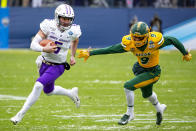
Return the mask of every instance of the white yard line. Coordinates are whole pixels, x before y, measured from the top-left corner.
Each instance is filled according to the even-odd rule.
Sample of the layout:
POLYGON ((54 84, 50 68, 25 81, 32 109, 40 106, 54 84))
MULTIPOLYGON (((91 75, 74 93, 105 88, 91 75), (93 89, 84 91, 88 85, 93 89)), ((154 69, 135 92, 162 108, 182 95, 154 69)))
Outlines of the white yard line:
POLYGON ((5 95, 0 95, 0 100, 26 100, 26 97, 19 96, 5 95))
POLYGON ((114 117, 118 116, 122 116, 120 115, 82 115, 80 114, 76 116, 72 116, 60 115, 52 115, 56 117, 67 118, 74 118, 87 117, 95 117, 93 118, 98 117, 112 117, 116 116, 114 117))
MULTIPOLYGON (((65 119, 74 118, 97 118, 100 120, 95 120, 95 122, 115 122, 119 120, 119 118, 110 118, 113 117, 120 117, 123 115, 86 115, 80 114, 78 115, 73 115, 69 116, 63 115, 53 115, 51 116, 60 117, 65 119), (102 118, 104 119, 101 119, 102 118)), ((167 123, 196 123, 196 120, 186 121, 187 120, 175 119, 166 119, 165 117, 164 122, 167 123)), ((154 123, 156 121, 155 118, 137 118, 133 120, 135 124, 136 123, 154 123)), ((135 115, 135 117, 139 117, 144 116, 148 117, 149 116, 151 117, 155 115, 152 114, 139 114, 135 115)))
MULTIPOLYGON (((118 115, 89 115, 79 114, 77 115, 73 115, 69 116, 63 115, 52 115, 52 116, 64 118, 75 118, 86 117, 90 117, 88 118, 92 117, 97 118, 101 117, 99 118, 104 117, 117 117, 122 116, 122 114, 118 115)), ((152 117, 150 116, 154 116, 154 114, 135 114, 136 117, 140 117, 143 116, 141 117, 145 116, 148 117, 148 116, 152 117)), ((142 120, 144 119, 139 119, 142 120)), ((138 118, 137 120, 139 120, 138 118)), ((176 118, 175 120, 177 120, 176 118)))
POLYGON ((122 81, 108 80, 101 80, 95 79, 97 80, 93 80, 89 81, 90 80, 84 81, 78 81, 78 83, 94 83, 107 84, 120 84, 125 82, 126 81, 122 81))

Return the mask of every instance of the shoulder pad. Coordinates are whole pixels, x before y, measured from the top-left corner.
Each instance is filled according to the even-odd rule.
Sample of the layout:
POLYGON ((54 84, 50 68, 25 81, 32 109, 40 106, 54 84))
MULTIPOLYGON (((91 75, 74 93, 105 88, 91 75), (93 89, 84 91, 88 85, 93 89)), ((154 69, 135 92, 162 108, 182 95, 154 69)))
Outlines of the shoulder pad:
POLYGON ((73 24, 70 31, 69 30, 69 35, 73 35, 71 36, 75 37, 75 39, 80 37, 82 33, 80 27, 80 25, 73 24))
POLYGON ((40 29, 45 33, 43 34, 47 34, 49 28, 50 20, 48 19, 44 19, 40 24, 40 29))
POLYGON ((129 35, 127 35, 123 37, 122 40, 122 44, 125 46, 129 45, 131 41, 131 36, 129 35))
POLYGON ((51 21, 49 19, 45 19, 40 23, 40 27, 41 25, 45 25, 49 23, 51 21))
POLYGON ((71 27, 71 30, 75 32, 81 32, 80 25, 73 24, 71 27))
POLYGON ((153 42, 159 44, 157 45, 162 45, 164 41, 164 39, 162 33, 158 32, 150 32, 149 35, 150 40, 153 41, 153 42))

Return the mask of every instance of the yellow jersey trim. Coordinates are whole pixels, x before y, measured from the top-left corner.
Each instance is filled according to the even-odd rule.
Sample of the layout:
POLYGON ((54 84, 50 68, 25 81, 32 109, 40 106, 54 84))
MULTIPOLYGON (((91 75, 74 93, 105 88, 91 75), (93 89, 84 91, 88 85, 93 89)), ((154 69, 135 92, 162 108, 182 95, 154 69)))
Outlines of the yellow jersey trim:
POLYGON ((136 88, 140 88, 146 86, 155 82, 158 81, 159 77, 157 75, 157 77, 144 81, 133 86, 136 88))

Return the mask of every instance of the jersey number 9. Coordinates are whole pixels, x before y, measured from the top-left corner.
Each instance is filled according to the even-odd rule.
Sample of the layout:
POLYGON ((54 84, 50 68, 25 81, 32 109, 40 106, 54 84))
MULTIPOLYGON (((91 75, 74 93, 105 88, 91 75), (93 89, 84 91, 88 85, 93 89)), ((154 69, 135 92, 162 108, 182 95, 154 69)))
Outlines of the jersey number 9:
POLYGON ((142 57, 141 59, 141 63, 144 64, 148 63, 149 58, 147 57, 142 57))

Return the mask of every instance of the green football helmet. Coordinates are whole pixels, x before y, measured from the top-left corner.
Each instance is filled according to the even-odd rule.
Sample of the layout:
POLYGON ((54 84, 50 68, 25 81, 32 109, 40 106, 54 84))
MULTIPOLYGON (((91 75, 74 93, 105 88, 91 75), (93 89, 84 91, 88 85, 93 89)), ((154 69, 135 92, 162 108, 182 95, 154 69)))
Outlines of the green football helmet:
POLYGON ((138 47, 140 47, 146 44, 148 39, 150 29, 149 28, 147 24, 143 22, 138 22, 133 25, 132 26, 130 32, 130 34, 135 46, 138 47))

